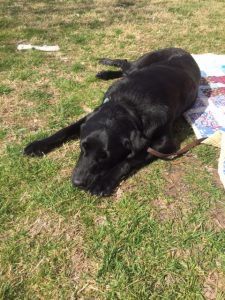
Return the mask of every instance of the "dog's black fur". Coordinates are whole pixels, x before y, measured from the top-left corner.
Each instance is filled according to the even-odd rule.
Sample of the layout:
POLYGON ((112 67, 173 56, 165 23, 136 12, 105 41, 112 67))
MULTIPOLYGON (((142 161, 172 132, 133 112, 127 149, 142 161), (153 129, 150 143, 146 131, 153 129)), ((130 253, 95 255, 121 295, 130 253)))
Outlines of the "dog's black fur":
POLYGON ((153 156, 146 151, 149 146, 161 152, 170 153, 175 150, 172 129, 175 120, 182 115, 184 111, 191 107, 196 99, 200 78, 200 72, 196 63, 190 54, 180 48, 168 48, 146 54, 135 61, 103 59, 99 62, 105 65, 119 67, 122 71, 103 71, 95 75, 101 79, 106 80, 123 77, 110 86, 104 97, 103 103, 91 113, 75 123, 42 140, 34 141, 25 148, 24 153, 28 155, 42 155, 61 145, 66 141, 80 137, 80 143, 81 151, 79 159, 73 172, 72 179, 73 184, 88 190, 93 194, 102 195, 110 195, 121 180, 133 171, 153 160, 153 156))

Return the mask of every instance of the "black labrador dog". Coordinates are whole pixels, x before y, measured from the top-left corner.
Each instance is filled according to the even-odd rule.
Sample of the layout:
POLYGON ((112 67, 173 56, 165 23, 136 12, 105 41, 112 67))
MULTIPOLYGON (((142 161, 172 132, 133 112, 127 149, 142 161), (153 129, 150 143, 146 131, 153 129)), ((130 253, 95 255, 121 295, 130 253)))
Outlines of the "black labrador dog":
POLYGON ((120 71, 103 71, 95 75, 101 79, 106 80, 123 77, 111 85, 105 95, 102 104, 91 113, 73 124, 60 130, 51 136, 31 143, 24 149, 24 153, 31 156, 44 154, 70 140, 80 137, 80 143, 81 153, 72 175, 72 182, 74 186, 84 188, 94 194, 102 196, 110 195, 121 180, 135 170, 151 162, 155 158, 146 149, 150 146, 161 153, 172 153, 175 149, 172 131, 174 121, 182 115, 184 111, 191 107, 196 100, 200 78, 200 71, 197 64, 189 53, 179 48, 167 48, 145 54, 135 61, 131 62, 119 59, 112 60, 107 58, 99 61, 103 64, 120 68, 120 71))

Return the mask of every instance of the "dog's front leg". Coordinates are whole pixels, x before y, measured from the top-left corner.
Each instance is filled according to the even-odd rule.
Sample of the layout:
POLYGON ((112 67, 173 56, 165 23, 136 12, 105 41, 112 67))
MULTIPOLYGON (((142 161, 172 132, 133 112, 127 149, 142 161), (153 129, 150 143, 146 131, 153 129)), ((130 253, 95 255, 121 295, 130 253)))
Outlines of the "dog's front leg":
POLYGON ((109 80, 122 77, 123 76, 123 72, 121 71, 115 71, 107 70, 105 71, 106 70, 102 71, 96 74, 96 76, 98 79, 105 80, 109 80))
POLYGON ((60 130, 54 134, 46 138, 39 140, 37 140, 29 144, 25 147, 24 152, 25 155, 34 156, 41 156, 49 152, 55 148, 70 140, 78 138, 80 133, 80 129, 81 125, 86 121, 87 116, 74 123, 60 130))

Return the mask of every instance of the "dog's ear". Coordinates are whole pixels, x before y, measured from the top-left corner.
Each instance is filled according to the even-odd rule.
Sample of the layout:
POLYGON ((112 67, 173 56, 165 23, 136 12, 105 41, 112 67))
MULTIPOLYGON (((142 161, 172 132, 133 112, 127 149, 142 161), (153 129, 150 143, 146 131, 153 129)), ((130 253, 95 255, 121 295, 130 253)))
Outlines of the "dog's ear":
POLYGON ((130 135, 130 138, 125 138, 123 141, 123 143, 124 147, 130 151, 130 154, 128 155, 128 159, 129 158, 133 157, 136 153, 143 149, 147 144, 147 140, 142 136, 140 131, 136 130, 133 130, 130 135))

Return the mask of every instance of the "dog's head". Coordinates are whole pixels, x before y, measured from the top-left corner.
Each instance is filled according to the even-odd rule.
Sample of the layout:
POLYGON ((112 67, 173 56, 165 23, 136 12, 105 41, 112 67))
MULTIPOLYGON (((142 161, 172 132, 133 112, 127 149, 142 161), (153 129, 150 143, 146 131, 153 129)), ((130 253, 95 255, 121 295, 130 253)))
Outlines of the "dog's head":
POLYGON ((144 141, 139 130, 136 129, 133 124, 135 122, 129 116, 117 115, 113 117, 106 112, 97 111, 90 115, 81 127, 80 134, 80 144, 81 152, 76 166, 73 172, 72 179, 73 185, 85 188, 86 190, 98 176, 104 175, 105 172, 111 169, 126 158, 131 158, 140 148, 144 141))

